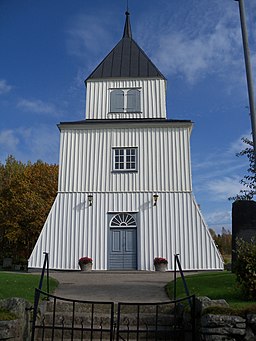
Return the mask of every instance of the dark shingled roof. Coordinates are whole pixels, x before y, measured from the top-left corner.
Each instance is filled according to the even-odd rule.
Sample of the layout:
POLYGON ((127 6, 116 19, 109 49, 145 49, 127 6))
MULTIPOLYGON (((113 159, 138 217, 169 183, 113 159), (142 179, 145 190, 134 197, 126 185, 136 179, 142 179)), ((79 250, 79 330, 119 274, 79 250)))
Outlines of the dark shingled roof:
POLYGON ((158 119, 88 119, 77 121, 66 122, 62 122, 57 126, 64 125, 80 125, 101 124, 109 124, 109 123, 114 126, 114 125, 119 124, 125 124, 129 123, 136 124, 140 124, 145 125, 146 122, 150 127, 150 124, 162 123, 166 124, 171 123, 187 123, 191 124, 194 123, 190 120, 170 119, 160 118, 156 118, 158 119))
POLYGON ((132 38, 131 25, 130 26, 129 12, 126 12, 126 18, 123 36, 119 42, 112 50, 103 60, 90 75, 86 80, 92 79, 113 78, 127 77, 136 78, 159 78, 166 79, 144 52, 132 38))

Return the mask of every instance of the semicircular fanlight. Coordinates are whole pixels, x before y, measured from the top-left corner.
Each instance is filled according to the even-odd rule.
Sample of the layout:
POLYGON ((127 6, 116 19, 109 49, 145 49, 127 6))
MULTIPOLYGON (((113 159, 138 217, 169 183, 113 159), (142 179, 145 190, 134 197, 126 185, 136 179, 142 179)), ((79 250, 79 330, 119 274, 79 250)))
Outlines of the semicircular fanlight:
POLYGON ((110 225, 112 227, 132 227, 136 226, 136 222, 134 218, 131 214, 125 213, 120 213, 116 215, 112 218, 110 225))

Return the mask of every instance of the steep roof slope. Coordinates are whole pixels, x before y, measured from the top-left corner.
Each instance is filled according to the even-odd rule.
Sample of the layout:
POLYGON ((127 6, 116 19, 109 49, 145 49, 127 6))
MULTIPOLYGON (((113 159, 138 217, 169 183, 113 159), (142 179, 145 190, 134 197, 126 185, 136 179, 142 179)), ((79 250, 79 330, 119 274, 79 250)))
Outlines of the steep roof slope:
POLYGON ((142 49, 138 45, 132 38, 132 34, 129 15, 129 12, 126 12, 126 18, 123 35, 122 39, 119 42, 112 50, 103 60, 90 75, 86 80, 94 79, 111 78, 159 78, 166 79, 163 75, 152 62, 142 49))

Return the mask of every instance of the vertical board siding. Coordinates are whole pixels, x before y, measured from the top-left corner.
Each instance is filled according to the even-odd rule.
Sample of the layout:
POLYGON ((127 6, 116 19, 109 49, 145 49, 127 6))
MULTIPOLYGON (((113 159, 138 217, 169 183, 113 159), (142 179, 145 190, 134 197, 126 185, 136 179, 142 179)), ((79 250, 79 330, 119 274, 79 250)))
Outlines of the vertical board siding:
POLYGON ((50 268, 66 270, 78 270, 78 259, 83 256, 93 257, 93 268, 99 270, 107 270, 108 254, 109 214, 114 214, 118 212, 136 212, 137 228, 137 241, 138 245, 137 260, 139 270, 153 270, 153 259, 158 256, 168 258, 168 270, 174 270, 173 256, 176 252, 180 254, 181 263, 184 270, 190 270, 223 269, 222 259, 211 237, 196 203, 191 193, 168 193, 160 192, 157 206, 153 206, 153 192, 151 193, 93 193, 93 205, 89 206, 87 198, 88 193, 59 193, 50 212, 36 245, 29 260, 29 268, 40 268, 43 263, 43 251, 49 252, 50 268))
POLYGON ((84 129, 63 129, 61 132, 61 146, 60 150, 61 156, 59 183, 59 192, 116 192, 123 191, 127 192, 158 191, 172 191, 176 192, 183 191, 191 191, 191 178, 190 161, 189 138, 189 128, 175 128, 171 127, 167 128, 119 128, 89 129, 84 126, 84 129), (112 147, 138 147, 138 172, 128 172, 124 173, 112 171, 112 147), (165 173, 168 168, 169 172, 165 173))
POLYGON ((86 99, 86 119, 108 119, 131 118, 166 118, 166 81, 162 79, 127 80, 107 80, 87 81, 86 99), (110 91, 115 88, 137 88, 141 89, 141 113, 109 113, 110 104, 109 103, 109 97, 110 91))

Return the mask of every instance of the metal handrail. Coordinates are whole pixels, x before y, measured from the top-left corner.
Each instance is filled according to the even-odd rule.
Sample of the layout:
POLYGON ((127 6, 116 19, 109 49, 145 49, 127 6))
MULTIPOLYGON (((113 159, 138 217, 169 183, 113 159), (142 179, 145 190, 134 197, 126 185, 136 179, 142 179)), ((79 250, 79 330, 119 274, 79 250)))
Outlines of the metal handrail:
POLYGON ((182 279, 183 285, 186 293, 187 299, 188 297, 188 302, 190 306, 190 308, 192 308, 192 304, 191 302, 189 290, 187 285, 183 271, 181 265, 179 258, 179 254, 175 254, 174 257, 174 300, 176 300, 177 292, 177 286, 176 281, 177 283, 177 266, 178 264, 178 269, 181 277, 182 279))
POLYGON ((41 273, 41 275, 39 283, 38 288, 35 288, 34 305, 33 309, 33 313, 32 330, 31 341, 33 341, 35 336, 35 326, 37 314, 38 307, 40 296, 40 292, 42 288, 44 278, 45 270, 47 271, 47 294, 49 294, 49 254, 46 252, 44 252, 45 257, 41 273))
POLYGON ((49 254, 47 252, 43 252, 43 253, 45 256, 45 257, 42 270, 40 279, 38 289, 41 290, 42 288, 43 282, 45 271, 46 269, 47 273, 47 277, 46 275, 47 283, 47 293, 49 293, 49 254))

